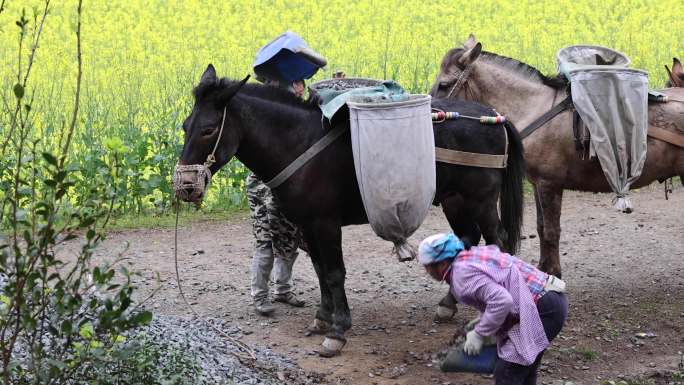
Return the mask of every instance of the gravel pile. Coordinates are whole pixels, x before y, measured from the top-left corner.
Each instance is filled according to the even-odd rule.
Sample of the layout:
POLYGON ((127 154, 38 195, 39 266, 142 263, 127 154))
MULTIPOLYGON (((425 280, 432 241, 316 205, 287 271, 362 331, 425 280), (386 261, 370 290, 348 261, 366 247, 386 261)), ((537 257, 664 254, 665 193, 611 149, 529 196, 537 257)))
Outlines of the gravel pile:
POLYGON ((338 91, 351 89, 363 87, 368 87, 380 85, 381 81, 372 79, 362 78, 340 78, 338 79, 328 79, 320 81, 313 83, 309 86, 310 90, 316 91, 329 89, 338 91))
MULTIPOLYGON (((250 346, 256 356, 256 361, 239 359, 234 355, 249 357, 237 345, 217 332, 202 320, 175 316, 155 315, 151 324, 139 330, 154 341, 189 346, 188 356, 195 358, 203 370, 204 384, 248 384, 253 385, 260 384, 281 384, 304 385, 320 383, 321 379, 318 375, 305 372, 297 366, 295 362, 266 348, 255 346, 250 346)), ((220 330, 234 338, 240 338, 242 331, 237 327, 219 319, 206 319, 220 330)))
MULTIPOLYGON (((202 368, 202 379, 193 379, 197 385, 269 385, 274 384, 297 385, 321 384, 322 375, 305 372, 294 361, 267 348, 256 346, 250 346, 257 360, 252 360, 249 355, 230 339, 226 338, 209 326, 205 321, 194 318, 160 315, 154 315, 152 322, 147 326, 136 329, 135 334, 141 333, 150 341, 174 350, 180 350, 202 368)), ((243 335, 240 328, 218 319, 208 319, 214 326, 231 337, 238 339, 243 335)), ((19 341, 15 346, 13 357, 21 362, 28 358, 25 346, 19 341)), ((0 287, 6 278, 0 274, 0 287)), ((46 340, 46 348, 50 349, 48 340, 46 340)), ((162 360, 169 359, 163 356, 162 360)))

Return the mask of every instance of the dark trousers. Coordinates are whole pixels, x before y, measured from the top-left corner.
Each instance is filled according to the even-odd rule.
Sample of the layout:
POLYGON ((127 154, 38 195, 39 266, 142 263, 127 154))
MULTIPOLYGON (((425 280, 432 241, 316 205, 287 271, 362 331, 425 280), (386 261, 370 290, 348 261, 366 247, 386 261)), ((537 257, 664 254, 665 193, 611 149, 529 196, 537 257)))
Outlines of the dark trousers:
MULTIPOLYGON (((567 316, 568 306, 567 299, 564 294, 551 291, 542 296, 538 301, 537 306, 543 327, 548 340, 551 341, 558 335, 564 323, 567 316)), ((496 364, 494 372, 495 385, 536 385, 538 368, 544 352, 540 352, 533 364, 527 366, 509 362, 499 359, 496 364)))

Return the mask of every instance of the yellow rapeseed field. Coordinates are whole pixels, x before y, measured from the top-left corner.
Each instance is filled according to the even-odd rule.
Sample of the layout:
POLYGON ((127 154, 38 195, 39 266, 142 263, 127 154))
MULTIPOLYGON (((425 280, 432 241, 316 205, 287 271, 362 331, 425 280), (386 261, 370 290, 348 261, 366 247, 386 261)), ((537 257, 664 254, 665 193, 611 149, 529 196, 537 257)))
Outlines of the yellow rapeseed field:
MULTIPOLYGON (((136 169, 126 187, 145 198, 157 197, 175 157, 179 138, 176 130, 191 106, 190 90, 208 63, 213 63, 221 75, 239 78, 250 72, 256 50, 273 37, 289 29, 298 33, 314 48, 329 59, 329 68, 316 74, 316 79, 329 77, 334 70, 343 70, 350 76, 394 79, 413 92, 425 92, 433 80, 445 51, 462 43, 472 31, 483 44, 484 49, 524 61, 547 73, 555 71, 555 51, 564 46, 574 44, 597 44, 615 48, 630 56, 634 67, 649 70, 652 87, 657 88, 665 83, 664 64, 671 64, 672 56, 684 56, 684 24, 681 1, 629 0, 481 1, 333 0, 324 1, 278 0, 249 1, 131 0, 85 0, 82 32, 84 69, 83 109, 77 138, 73 150, 83 154, 82 167, 87 167, 103 150, 102 142, 109 137, 120 137, 131 151, 130 167, 136 169), (153 180, 152 175, 163 175, 164 180, 153 180)), ((31 78, 40 108, 36 115, 47 144, 54 128, 62 124, 70 113, 76 73, 75 40, 76 0, 53 0, 31 78)), ((43 4, 43 0, 7 0, 0 16, 0 82, 5 101, 11 100, 11 89, 16 80, 18 28, 13 24, 24 7, 29 17, 43 4)), ((239 178, 218 183, 234 188, 227 198, 237 205, 241 200, 239 178)), ((240 171, 240 166, 233 166, 227 174, 240 171)), ((0 121, 0 132, 6 123, 4 116, 0 121)))

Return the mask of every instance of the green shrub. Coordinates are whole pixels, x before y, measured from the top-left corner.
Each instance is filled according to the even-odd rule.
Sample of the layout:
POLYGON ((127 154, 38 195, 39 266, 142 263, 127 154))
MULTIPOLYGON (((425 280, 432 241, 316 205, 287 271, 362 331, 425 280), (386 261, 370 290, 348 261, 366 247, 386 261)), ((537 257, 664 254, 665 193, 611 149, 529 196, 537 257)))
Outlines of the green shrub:
MULTIPOLYGON (((75 29, 78 66, 75 103, 69 121, 58 135, 60 140, 52 146, 54 151, 40 151, 44 130, 40 119, 35 119, 34 89, 29 86, 30 73, 49 11, 50 2, 46 0, 42 11, 35 8, 33 17, 27 17, 23 10, 16 24, 19 28, 18 56, 26 59, 17 67, 16 82, 12 88, 14 101, 4 103, 8 124, 1 127, 0 185, 2 189, 0 213, 0 376, 2 384, 79 384, 84 374, 92 375, 93 383, 125 383, 112 376, 106 378, 100 374, 104 368, 108 370, 124 365, 139 366, 147 356, 154 358, 157 351, 145 344, 125 344, 120 336, 150 322, 153 315, 134 302, 132 276, 121 255, 109 264, 95 265, 92 260, 93 252, 105 237, 103 231, 110 217, 118 192, 122 159, 126 152, 124 147, 113 142, 101 159, 102 171, 90 181, 76 206, 70 198, 77 188, 77 167, 67 156, 74 132, 78 126, 78 112, 81 83, 81 4, 79 0, 75 29), (58 254, 66 243, 76 239, 80 242, 78 249, 65 261, 58 254)), ((172 362, 171 369, 186 361, 178 359, 172 362)))
POLYGON ((194 358, 187 357, 186 352, 190 348, 187 341, 182 345, 176 345, 166 342, 156 342, 143 334, 139 334, 131 340, 116 347, 107 358, 93 363, 84 367, 74 377, 74 384, 125 385, 193 385, 202 383, 202 372, 198 362, 194 358))

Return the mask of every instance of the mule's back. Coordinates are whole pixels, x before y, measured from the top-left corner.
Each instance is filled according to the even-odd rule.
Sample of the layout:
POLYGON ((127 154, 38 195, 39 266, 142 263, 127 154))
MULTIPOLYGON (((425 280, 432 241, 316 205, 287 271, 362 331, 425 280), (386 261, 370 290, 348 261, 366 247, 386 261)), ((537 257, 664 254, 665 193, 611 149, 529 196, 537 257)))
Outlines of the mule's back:
MULTIPOLYGON (((455 120, 446 120, 440 123, 434 123, 433 128, 435 136, 435 147, 486 154, 503 154, 506 149, 506 144, 503 125, 499 124, 493 125, 485 125, 476 120, 460 118, 455 120)), ((458 112, 459 114, 473 117, 488 116, 496 116, 497 114, 495 110, 478 103, 451 99, 433 99, 431 107, 446 111, 458 112)))
POLYGON ((684 88, 677 87, 675 88, 668 88, 660 91, 668 96, 669 101, 665 103, 651 103, 648 110, 649 116, 649 125, 669 130, 684 136, 684 88))

